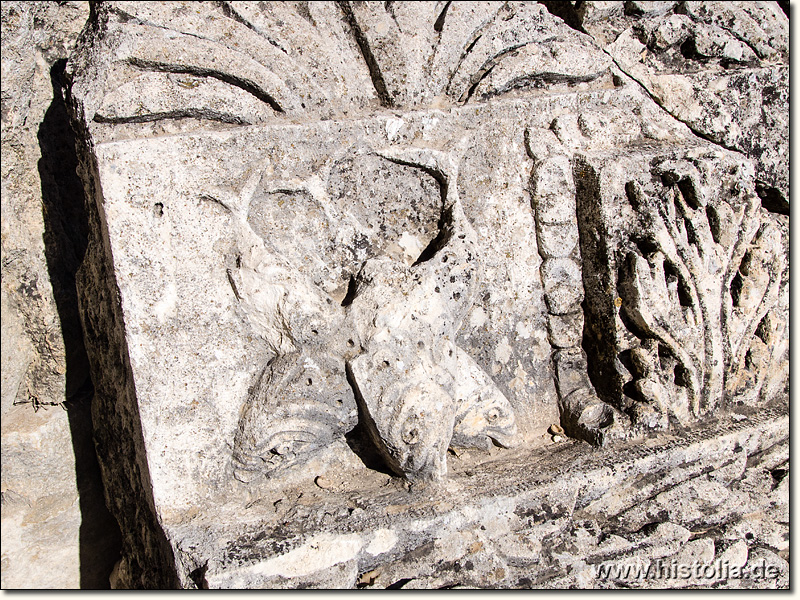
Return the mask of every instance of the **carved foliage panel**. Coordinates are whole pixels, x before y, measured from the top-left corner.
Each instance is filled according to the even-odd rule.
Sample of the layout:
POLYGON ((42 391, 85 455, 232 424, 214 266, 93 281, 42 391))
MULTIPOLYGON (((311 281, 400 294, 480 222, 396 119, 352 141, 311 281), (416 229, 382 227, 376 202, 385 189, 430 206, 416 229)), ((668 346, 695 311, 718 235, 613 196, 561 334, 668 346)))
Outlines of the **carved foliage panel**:
POLYGON ((778 305, 786 265, 781 250, 785 242, 776 218, 760 208, 751 164, 719 151, 702 148, 652 155, 645 160, 579 157, 576 162, 582 249, 587 257, 584 273, 592 322, 588 334, 598 366, 593 375, 608 375, 600 387, 605 395, 640 421, 663 426, 671 415, 684 423, 721 406, 726 399, 754 401, 766 381, 782 378, 780 349, 773 344, 768 351, 765 339, 777 338, 778 305))

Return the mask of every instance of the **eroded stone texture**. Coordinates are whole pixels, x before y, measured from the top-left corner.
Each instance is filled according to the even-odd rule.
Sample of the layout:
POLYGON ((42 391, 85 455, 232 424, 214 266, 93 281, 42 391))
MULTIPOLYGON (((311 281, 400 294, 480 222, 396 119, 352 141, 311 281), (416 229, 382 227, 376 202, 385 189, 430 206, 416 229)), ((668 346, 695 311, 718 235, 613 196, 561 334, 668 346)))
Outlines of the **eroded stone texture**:
POLYGON ((752 157, 756 162, 756 176, 765 195, 778 194, 774 201, 788 215, 788 97, 788 20, 776 2, 586 2, 581 8, 580 27, 592 35, 614 59, 617 66, 644 86, 659 104, 702 136, 752 157))
POLYGON ((595 377, 607 398, 623 398, 623 408, 633 410, 634 419, 652 423, 673 416, 685 424, 698 415, 716 411, 726 398, 744 402, 763 402, 783 384, 788 367, 786 330, 773 324, 788 323, 785 248, 788 219, 762 209, 756 195, 753 172, 738 159, 715 150, 699 148, 690 152, 639 155, 640 166, 619 155, 594 157, 580 156, 576 161, 583 251, 586 260, 585 279, 588 297, 588 338, 593 349, 595 377), (651 171, 644 179, 631 179, 631 173, 651 171), (760 329, 771 345, 755 333, 760 329))
MULTIPOLYGON (((631 79, 637 77, 611 46, 648 19, 688 17, 697 42, 712 25, 669 4, 618 6, 622 34, 599 44, 537 3, 105 3, 99 6, 70 67, 72 116, 81 135, 82 173, 91 205, 93 235, 81 281, 87 337, 94 360, 103 465, 127 543, 114 583, 119 586, 260 587, 449 586, 486 587, 603 586, 590 567, 619 551, 645 562, 673 556, 716 556, 713 539, 691 540, 705 501, 688 502, 685 515, 659 512, 684 482, 703 499, 742 479, 744 470, 719 484, 709 475, 739 459, 785 446, 788 230, 785 215, 762 202, 755 185, 766 164, 714 143, 723 141, 631 79), (577 440, 537 451, 559 422, 571 437, 607 447, 592 466, 577 440)), ((650 68, 655 74, 691 71, 671 41, 650 68)), ((707 74, 726 69, 730 57, 713 54, 707 74)), ((721 507, 717 523, 739 522, 721 507)), ((759 192, 779 185, 764 175, 759 192)), ((779 554, 786 548, 774 539, 767 546, 779 554)))
POLYGON ((59 78, 65 62, 89 14, 88 2, 2 2, 2 10, 2 218, 2 452, 2 588, 7 589, 105 587, 118 550, 114 524, 103 504, 103 491, 94 454, 89 408, 91 385, 76 302, 74 275, 81 259, 86 232, 76 225, 83 210, 83 189, 75 172, 76 160, 59 78))
MULTIPOLYGON (((782 488, 788 484, 787 416, 769 410, 737 423, 623 443, 588 453, 588 445, 563 442, 547 449, 498 451, 482 465, 455 458, 446 486, 439 490, 375 483, 365 487, 342 473, 271 495, 235 513, 242 526, 240 536, 225 543, 207 544, 203 556, 201 585, 216 588, 244 587, 305 588, 327 587, 381 589, 389 587, 413 589, 460 588, 679 588, 693 586, 757 589, 786 587, 788 580, 788 505, 782 488), (768 577, 743 579, 719 571, 707 578, 669 576, 672 562, 697 560, 708 566, 719 560, 754 569, 763 560, 776 567, 768 577), (648 579, 623 570, 602 577, 600 567, 639 565, 652 574, 648 579)), ((219 524, 199 516, 179 528, 182 539, 219 540, 227 534, 219 524)), ((200 552, 198 544, 186 554, 200 552)))

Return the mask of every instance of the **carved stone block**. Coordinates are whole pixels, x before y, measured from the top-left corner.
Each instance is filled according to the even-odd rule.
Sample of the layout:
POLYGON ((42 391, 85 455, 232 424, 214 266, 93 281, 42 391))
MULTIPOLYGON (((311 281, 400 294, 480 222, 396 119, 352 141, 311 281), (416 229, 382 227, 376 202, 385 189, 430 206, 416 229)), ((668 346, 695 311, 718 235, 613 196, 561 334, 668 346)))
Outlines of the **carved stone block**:
MULTIPOLYGON (((633 508, 648 495, 625 477, 645 481, 650 466, 659 474, 700 472, 702 445, 689 434, 640 446, 624 440, 675 424, 688 426, 738 399, 763 407, 785 384, 788 224, 756 195, 755 166, 745 157, 701 139, 617 67, 628 58, 550 13, 543 3, 108 3, 99 4, 70 69, 72 116, 81 136, 82 174, 95 224, 84 288, 103 290, 103 304, 82 307, 98 375, 97 422, 108 435, 100 452, 127 520, 130 549, 118 571, 120 585, 351 587, 379 579, 380 565, 399 578, 405 561, 419 561, 419 571, 473 554, 480 573, 466 585, 512 585, 505 573, 538 560, 536 544, 573 526, 574 515, 620 515, 642 529, 649 521, 633 508), (602 466, 588 466, 587 445, 561 439, 563 435, 626 450, 625 468, 615 472, 613 451, 601 450, 602 466), (557 474, 535 466, 553 443, 557 474), (120 492, 128 485, 142 502, 125 501, 120 492), (151 556, 160 578, 148 580, 151 556)), ((629 2, 620 19, 648 21, 670 14, 651 42, 672 57, 686 21, 673 7, 652 11, 629 2)), ((756 454, 777 438, 783 412, 762 414, 767 432, 749 438, 724 423, 706 435, 756 454)), ((687 519, 657 529, 675 553, 688 543, 687 519)), ((713 469, 724 469, 728 457, 712 456, 713 469)))
POLYGON ((686 424, 700 415, 716 411, 728 401, 763 402, 774 393, 773 380, 784 381, 785 346, 777 341, 772 353, 763 352, 763 338, 756 331, 774 331, 767 314, 787 318, 779 299, 786 294, 786 260, 774 252, 785 245, 785 218, 765 210, 756 194, 753 168, 732 154, 702 146, 691 150, 655 152, 639 157, 608 155, 579 155, 575 162, 579 223, 587 300, 587 331, 591 373, 602 398, 644 420, 663 427, 669 417, 686 424), (743 382, 746 358, 762 366, 756 381, 743 382), (772 240, 767 249, 762 240, 772 240))

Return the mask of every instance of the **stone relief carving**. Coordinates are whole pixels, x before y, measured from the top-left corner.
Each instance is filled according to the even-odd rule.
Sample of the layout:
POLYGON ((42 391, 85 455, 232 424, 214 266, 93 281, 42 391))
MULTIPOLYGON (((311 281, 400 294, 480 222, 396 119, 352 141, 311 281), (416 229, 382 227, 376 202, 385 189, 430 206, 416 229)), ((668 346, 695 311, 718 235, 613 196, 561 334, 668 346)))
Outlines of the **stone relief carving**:
MULTIPOLYGON (((141 420, 144 444, 133 449, 151 471, 129 475, 153 493, 153 509, 194 583, 232 578, 283 583, 282 560, 297 539, 284 543, 285 531, 310 525, 356 546, 350 523, 371 529, 376 521, 349 516, 387 489, 407 487, 360 462, 351 439, 357 433, 392 474, 414 481, 450 480, 437 491, 468 490, 462 497, 484 497, 503 464, 527 465, 530 451, 558 441, 544 432, 560 422, 567 435, 597 445, 663 428, 691 427, 736 402, 755 410, 786 389, 788 378, 788 195, 773 197, 784 180, 778 143, 758 162, 736 133, 757 106, 783 115, 785 66, 754 67, 727 54, 754 61, 746 41, 761 33, 719 34, 693 3, 661 3, 658 11, 637 3, 562 3, 585 20, 569 26, 540 3, 107 3, 100 4, 73 65, 72 109, 86 139, 85 175, 103 227, 93 251, 109 258, 124 321, 96 327, 119 327, 131 407, 120 419, 141 420), (739 91, 777 88, 714 128, 713 107, 731 107, 740 80, 753 81, 739 91), (211 551, 188 506, 225 511, 211 551), (700 98, 701 114, 655 87, 675 81, 673 64, 690 79, 687 96, 700 98), (692 92, 721 73, 727 87, 706 98, 692 92), (269 575, 264 572, 263 538, 272 541, 269 575), (330 483, 338 469, 354 482, 330 483)), ((386 558, 400 501, 394 496, 376 510, 387 525, 340 563, 353 571, 386 558)), ((551 476, 543 473, 503 492, 517 498, 551 476)), ((587 454, 585 445, 564 442, 561 466, 587 454)), ((117 430, 110 400, 98 414, 117 430)), ((519 524, 540 520, 520 510, 519 524)))
MULTIPOLYGON (((274 176, 266 171, 282 150, 272 149, 247 177, 238 195, 209 186, 201 198, 217 203, 230 213, 238 237, 232 254, 226 258, 226 275, 241 315, 270 349, 241 411, 233 451, 236 478, 243 479, 297 465, 360 422, 392 471, 410 478, 437 479, 445 476, 447 447, 512 446, 519 441, 514 407, 492 376, 455 342, 481 287, 483 250, 458 196, 458 173, 464 150, 445 151, 399 144, 379 151, 361 140, 334 157, 319 155, 311 174, 274 176)), ((779 318, 769 311, 780 293, 774 276, 765 289, 762 273, 782 273, 781 258, 745 248, 756 231, 758 200, 751 192, 742 215, 725 203, 704 200, 696 168, 685 161, 659 167, 677 200, 652 203, 647 199, 664 195, 632 180, 627 188, 635 219, 647 233, 626 232, 629 225, 606 216, 596 220, 579 153, 610 152, 621 143, 685 141, 687 134, 640 99, 598 109, 560 111, 546 129, 527 128, 528 155, 533 159, 530 192, 546 326, 561 421, 568 434, 596 444, 630 434, 631 424, 663 427, 671 411, 684 423, 719 404, 724 393, 761 389, 767 374, 753 375, 753 365, 765 362, 767 339, 781 338, 779 318), (612 313, 624 322, 613 329, 643 338, 636 347, 616 349, 631 366, 622 370, 608 357, 589 365, 609 338, 600 339, 612 313), (625 256, 601 256, 585 238, 592 227, 622 246, 635 237, 640 245, 625 256), (602 271, 616 287, 597 292, 591 278, 602 271), (744 232, 731 247, 731 228, 744 232), (720 270, 713 290, 705 283, 720 270), (652 206, 672 206, 670 214, 652 206)), ((504 96, 586 88, 608 90, 624 87, 608 53, 598 52, 590 37, 549 16, 543 5, 446 3, 434 10, 437 26, 423 36, 408 33, 419 8, 344 3, 309 6, 306 12, 277 5, 256 9, 245 3, 223 3, 212 10, 193 13, 154 3, 137 3, 130 14, 123 5, 111 4, 103 13, 104 25, 131 37, 124 43, 110 42, 101 93, 83 98, 93 120, 113 139, 128 125, 192 128, 201 120, 229 126, 342 117, 376 102, 385 108, 467 104, 504 96), (315 52, 312 62, 289 42, 300 35, 315 52), (354 38, 334 54, 324 39, 343 39, 354 38), (192 34, 208 19, 217 23, 207 37, 192 34), (346 63, 359 52, 367 63, 350 69, 346 63)), ((715 27, 695 15, 632 15, 634 31, 664 58, 692 39, 694 56, 715 27)), ((740 43, 709 50, 716 60, 748 48, 740 43)), ((778 240, 781 236, 765 225, 758 239, 778 240)))
POLYGON ((341 364, 330 357, 305 354, 295 352, 274 358, 259 376, 251 395, 244 407, 234 443, 233 459, 235 464, 235 477, 245 483, 260 475, 270 475, 283 469, 299 464, 311 453, 331 443, 335 436, 342 435, 356 424, 357 418, 352 391, 347 384, 341 364))
POLYGON ((243 409, 233 449, 234 476, 242 482, 295 465, 355 427, 359 413, 366 432, 391 470, 407 478, 440 479, 446 474, 446 452, 451 445, 487 449, 492 442, 507 447, 517 444, 516 416, 508 400, 476 362, 454 342, 473 303, 482 271, 475 232, 464 215, 455 183, 459 161, 441 151, 396 148, 382 153, 364 149, 335 162, 322 199, 307 188, 258 190, 253 174, 249 200, 240 198, 240 248, 227 273, 234 293, 246 309, 247 316, 269 341, 275 355, 258 378, 243 409), (290 273, 278 248, 289 243, 302 246, 303 262, 295 262, 290 273), (332 212, 344 226, 333 228, 325 218, 332 212))
POLYGON ((609 436, 619 432, 624 416, 598 398, 588 376, 585 351, 581 348, 585 316, 581 307, 584 297, 576 209, 576 192, 570 156, 563 154, 556 154, 536 161, 531 180, 531 198, 537 226, 537 242, 542 259, 541 272, 548 314, 548 338, 554 349, 553 358, 556 384, 559 396, 561 418, 567 434, 597 444, 603 444, 609 436))
POLYGON ((632 414, 635 423, 658 428, 668 427, 670 417, 684 424, 719 408, 726 400, 755 401, 765 383, 771 391, 770 378, 782 378, 780 363, 786 345, 777 339, 775 323, 789 315, 778 316, 780 295, 785 293, 785 260, 778 250, 785 246, 779 220, 762 208, 755 192, 753 167, 718 153, 699 150, 682 155, 653 156, 639 177, 616 184, 625 195, 613 200, 609 189, 602 191, 603 169, 613 169, 614 165, 598 167, 589 158, 579 157, 576 167, 584 204, 580 208, 583 251, 591 253, 590 264, 606 261, 606 268, 591 276, 589 309, 596 321, 591 331, 607 397, 623 399, 619 406, 632 414), (776 342, 768 351, 765 339, 776 342))

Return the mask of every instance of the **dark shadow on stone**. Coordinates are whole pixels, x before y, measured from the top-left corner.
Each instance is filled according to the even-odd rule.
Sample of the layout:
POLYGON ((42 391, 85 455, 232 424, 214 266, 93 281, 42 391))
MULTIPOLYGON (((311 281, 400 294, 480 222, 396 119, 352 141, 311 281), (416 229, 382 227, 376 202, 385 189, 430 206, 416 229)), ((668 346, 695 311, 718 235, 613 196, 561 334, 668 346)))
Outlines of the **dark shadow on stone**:
POLYGON ((91 408, 94 392, 79 313, 75 276, 88 246, 88 226, 83 187, 75 169, 78 165, 73 134, 63 96, 62 79, 66 61, 61 59, 51 67, 53 98, 37 133, 42 156, 38 164, 42 191, 45 254, 64 341, 66 360, 65 408, 67 409, 75 461, 76 477, 81 515, 79 536, 80 584, 82 589, 109 589, 109 574, 120 555, 121 537, 118 525, 106 507, 104 488, 94 444, 91 408))
POLYGON ((385 463, 383 459, 374 447, 367 433, 363 430, 363 426, 360 421, 354 428, 345 434, 345 439, 349 447, 358 457, 361 460, 365 467, 371 470, 395 477, 396 475, 385 463))
POLYGON ((403 578, 386 587, 385 589, 390 589, 390 590, 403 588, 405 585, 414 580, 414 578, 403 578))
POLYGON ((778 188, 769 186, 760 182, 756 182, 756 190, 757 194, 761 200, 762 207, 768 211, 773 213, 790 216, 790 205, 787 199, 778 188))
POLYGON ((544 5, 547 10, 552 14, 562 19, 571 28, 582 33, 587 33, 583 26, 583 16, 585 12, 585 8, 583 0, 570 1, 562 0, 540 0, 540 4, 544 5))

